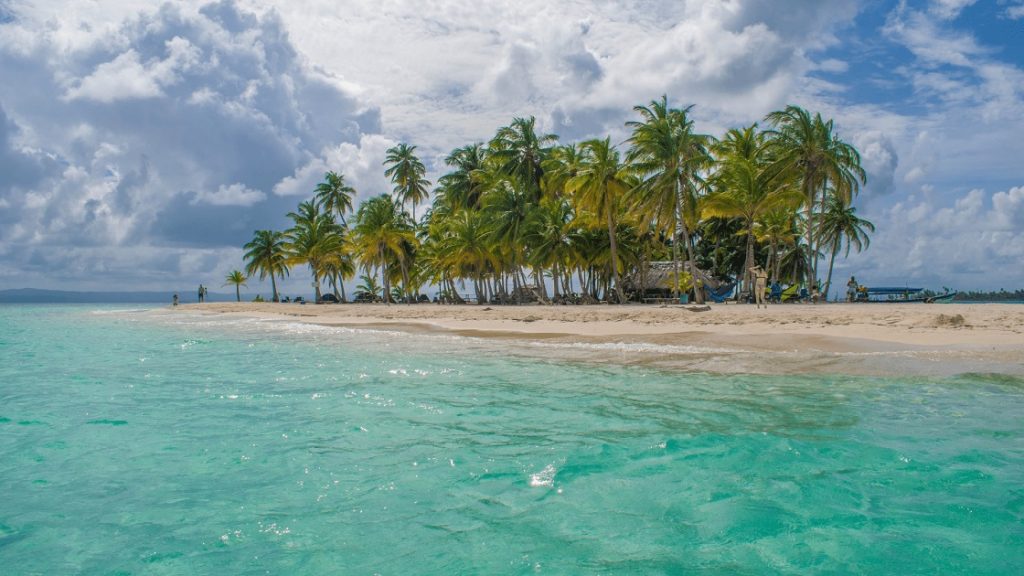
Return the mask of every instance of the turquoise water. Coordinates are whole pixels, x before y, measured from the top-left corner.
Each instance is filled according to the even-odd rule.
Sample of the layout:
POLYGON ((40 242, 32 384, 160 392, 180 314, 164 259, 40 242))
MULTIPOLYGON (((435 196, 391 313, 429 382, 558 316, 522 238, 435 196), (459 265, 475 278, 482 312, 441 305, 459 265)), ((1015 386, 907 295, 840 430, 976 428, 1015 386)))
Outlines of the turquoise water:
POLYGON ((721 376, 668 372, 637 366, 574 363, 510 352, 501 342, 127 311, 93 306, 0 306, 0 572, 7 574, 808 574, 1020 574, 1024 566, 1024 380, 1006 376, 967 375, 954 378, 878 378, 829 376, 721 376))

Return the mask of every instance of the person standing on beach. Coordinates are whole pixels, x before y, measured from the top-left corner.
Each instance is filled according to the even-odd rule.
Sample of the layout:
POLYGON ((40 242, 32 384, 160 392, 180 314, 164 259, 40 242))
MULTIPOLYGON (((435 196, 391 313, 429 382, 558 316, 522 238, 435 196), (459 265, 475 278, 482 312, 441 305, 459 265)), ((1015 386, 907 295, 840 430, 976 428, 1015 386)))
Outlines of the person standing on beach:
POLYGON ((854 302, 857 294, 858 284, 854 276, 852 276, 847 284, 847 302, 854 302))
POLYGON ((203 304, 204 300, 204 286, 200 283, 198 290, 198 302, 203 304))
POLYGON ((202 291, 203 289, 203 300, 205 303, 205 301, 208 296, 208 287, 203 286, 202 291))
POLYGON ((765 295, 767 283, 767 274, 764 269, 759 266, 750 267, 750 270, 755 279, 754 286, 754 297, 757 308, 760 308, 762 304, 767 309, 767 303, 765 299, 765 295))
POLYGON ((174 293, 172 299, 172 306, 177 307, 179 302, 179 298, 177 293, 174 293))

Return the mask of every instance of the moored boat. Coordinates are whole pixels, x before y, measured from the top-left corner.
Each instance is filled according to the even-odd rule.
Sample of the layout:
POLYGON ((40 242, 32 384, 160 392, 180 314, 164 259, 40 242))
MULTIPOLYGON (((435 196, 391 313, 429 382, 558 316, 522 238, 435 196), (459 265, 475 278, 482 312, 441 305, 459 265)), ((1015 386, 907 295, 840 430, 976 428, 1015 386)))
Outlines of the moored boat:
POLYGON ((957 291, 950 291, 940 294, 930 294, 922 288, 904 287, 863 287, 858 288, 856 302, 896 303, 912 303, 916 302, 927 303, 949 303, 956 297, 957 291))

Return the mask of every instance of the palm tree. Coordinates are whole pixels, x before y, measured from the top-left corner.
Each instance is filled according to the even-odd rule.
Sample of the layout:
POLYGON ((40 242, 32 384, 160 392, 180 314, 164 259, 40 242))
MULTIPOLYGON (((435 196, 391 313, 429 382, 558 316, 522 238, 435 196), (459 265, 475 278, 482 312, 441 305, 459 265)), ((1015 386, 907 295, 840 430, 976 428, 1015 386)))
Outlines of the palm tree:
MULTIPOLYGON (((692 106, 681 109, 671 109, 665 96, 659 101, 653 101, 647 106, 635 106, 633 110, 640 114, 641 121, 626 122, 633 132, 629 140, 632 147, 627 156, 631 172, 642 180, 637 190, 635 207, 672 241, 672 253, 676 279, 680 278, 678 244, 680 238, 686 249, 689 262, 695 262, 695 256, 687 223, 691 216, 696 214, 696 201, 698 190, 704 184, 699 174, 713 162, 709 149, 714 140, 711 136, 694 132, 694 122, 688 117, 692 106)), ((698 304, 703 301, 703 290, 695 290, 698 304)), ((678 281, 673 294, 678 295, 678 281)))
POLYGON ((474 176, 475 172, 483 168, 486 157, 486 150, 480 142, 454 149, 445 159, 445 164, 453 168, 452 171, 439 178, 439 189, 435 194, 435 207, 440 197, 452 209, 477 208, 483 191, 478 181, 474 176))
POLYGON ((373 300, 379 299, 381 292, 381 287, 377 284, 376 277, 368 274, 365 274, 359 277, 362 281, 362 283, 356 287, 357 291, 364 293, 369 294, 373 300))
POLYGON ((482 170, 479 178, 484 181, 487 190, 483 198, 483 206, 488 217, 487 223, 493 234, 493 239, 501 244, 501 248, 508 256, 508 270, 512 275, 514 292, 518 303, 521 296, 519 287, 527 283, 521 267, 524 253, 524 246, 522 240, 523 231, 531 206, 529 198, 522 188, 516 185, 510 177, 501 172, 490 170, 482 170))
POLYGON ((423 164, 415 154, 416 147, 401 143, 387 150, 384 165, 389 167, 385 170, 385 174, 394 185, 394 193, 403 210, 407 202, 412 203, 412 215, 415 222, 416 205, 427 199, 430 182, 424 178, 425 168, 423 164))
POLYGON ((781 260, 780 249, 794 245, 800 236, 800 229, 799 216, 790 209, 777 209, 761 216, 755 224, 755 232, 757 240, 768 244, 768 258, 765 269, 769 272, 771 284, 777 282, 781 276, 781 260))
POLYGON ((352 211, 352 199, 356 194, 355 189, 345 183, 344 175, 329 170, 325 175, 323 182, 317 184, 315 191, 316 202, 329 214, 336 214, 344 227, 346 225, 345 214, 352 211))
POLYGON ((335 233, 341 237, 342 242, 339 250, 329 255, 323 262, 324 275, 329 279, 335 298, 342 302, 347 301, 345 290, 344 281, 355 276, 356 269, 351 252, 351 245, 347 240, 346 229, 339 226, 335 233))
POLYGON ((487 269, 497 268, 499 264, 494 248, 494 230, 488 226, 485 215, 477 211, 462 210, 450 216, 447 228, 447 235, 441 246, 442 251, 447 254, 446 264, 452 268, 459 277, 470 278, 473 282, 477 303, 482 304, 488 300, 485 295, 484 274, 487 269))
POLYGON ((578 206, 592 213, 606 223, 610 248, 610 264, 614 286, 615 298, 617 302, 622 303, 617 242, 616 238, 617 218, 623 199, 630 187, 628 180, 618 152, 610 143, 610 137, 603 140, 588 140, 581 145, 582 161, 577 174, 568 180, 566 188, 575 198, 578 206))
POLYGON ((246 266, 246 274, 250 277, 258 273, 261 281, 269 275, 272 282, 273 302, 279 302, 279 296, 276 285, 276 277, 283 277, 289 273, 288 258, 286 250, 286 237, 282 232, 267 230, 256 230, 252 240, 244 245, 246 266))
POLYGON ((834 261, 844 242, 845 250, 844 256, 848 258, 851 248, 855 248, 858 253, 870 246, 870 239, 868 233, 875 231, 875 226, 871 222, 856 215, 856 208, 844 202, 842 196, 833 194, 829 199, 821 215, 818 234, 822 244, 829 247, 831 252, 827 277, 823 293, 827 296, 831 283, 834 261))
POLYGON ((236 289, 236 301, 240 303, 240 286, 245 286, 247 278, 240 270, 233 270, 226 276, 224 287, 233 284, 236 289))
POLYGON ((817 256, 821 247, 817 235, 819 228, 816 217, 817 209, 824 206, 830 191, 838 195, 847 203, 857 194, 860 185, 866 183, 866 174, 860 163, 860 155, 854 147, 839 139, 835 134, 832 120, 825 122, 819 114, 811 115, 807 110, 791 104, 783 110, 770 113, 765 119, 775 128, 769 131, 777 157, 775 171, 794 171, 799 178, 804 196, 807 224, 805 232, 808 249, 807 284, 812 285, 817 277, 817 256))
POLYGON ((763 216, 777 210, 791 210, 799 206, 802 199, 800 191, 786 173, 772 170, 764 133, 758 132, 756 124, 743 129, 732 129, 715 148, 720 156, 719 169, 712 178, 714 192, 703 199, 702 216, 710 217, 741 218, 746 238, 746 255, 742 270, 743 287, 750 289, 750 268, 754 266, 755 222, 763 216))
POLYGON ((322 298, 320 281, 326 274, 326 264, 343 250, 343 239, 340 228, 335 222, 330 214, 320 212, 319 207, 314 201, 301 202, 297 211, 289 213, 288 217, 293 220, 293 227, 287 231, 288 241, 286 245, 289 255, 289 261, 293 264, 307 264, 313 276, 315 292, 315 300, 318 304, 322 298))
POLYGON ((523 240, 530 248, 529 258, 534 266, 539 269, 550 268, 553 288, 553 297, 557 300, 560 295, 560 290, 567 293, 565 277, 569 275, 567 269, 570 258, 570 244, 573 233, 572 208, 565 198, 543 198, 538 207, 530 213, 526 224, 523 240))
POLYGON ((542 164, 553 144, 557 141, 557 134, 536 134, 536 119, 532 116, 528 118, 514 118, 511 124, 499 129, 489 145, 489 155, 500 171, 513 178, 530 200, 535 202, 539 199, 543 174, 542 164))
POLYGON ((364 266, 374 266, 380 269, 385 303, 390 302, 390 277, 392 264, 396 262, 403 267, 407 265, 407 252, 404 244, 416 242, 413 227, 406 214, 400 210, 391 197, 387 195, 380 195, 361 203, 356 215, 356 224, 354 228, 355 244, 364 266))
POLYGON ((581 161, 581 152, 575 144, 567 144, 560 146, 553 147, 542 164, 544 172, 543 189, 546 195, 550 197, 561 198, 565 196, 565 185, 578 171, 581 161))

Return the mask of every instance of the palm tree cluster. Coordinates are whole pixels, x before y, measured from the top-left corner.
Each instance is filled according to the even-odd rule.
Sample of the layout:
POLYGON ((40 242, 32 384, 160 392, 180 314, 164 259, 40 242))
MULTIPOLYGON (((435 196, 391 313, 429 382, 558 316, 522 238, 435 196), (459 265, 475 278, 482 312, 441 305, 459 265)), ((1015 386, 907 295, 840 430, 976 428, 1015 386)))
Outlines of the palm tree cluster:
POLYGON ((858 217, 852 203, 866 178, 856 148, 837 137, 832 121, 793 105, 765 117, 765 128, 756 124, 728 131, 721 139, 696 131, 691 107, 675 108, 664 98, 633 108, 638 118, 626 124, 630 137, 618 147, 608 138, 559 145, 558 136, 539 132, 534 118, 515 118, 489 141, 456 148, 444 160, 447 169, 433 188, 414 146, 402 143, 386 151, 385 173, 394 186, 393 194, 369 198, 352 211, 355 192, 340 173, 328 172, 312 198, 288 215, 294 225, 286 231, 258 230, 246 247, 247 274, 271 278, 276 302, 279 298, 276 281, 296 265, 308 265, 319 302, 324 279, 332 286, 335 298, 345 301, 344 282, 361 270, 360 300, 415 301, 424 285, 436 286, 441 301, 461 303, 470 288, 476 302, 622 302, 658 290, 677 296, 684 284, 700 302, 704 292, 688 273, 734 278, 748 292, 751 286, 750 269, 760 264, 775 281, 819 287, 827 294, 837 254, 866 249, 874 225, 858 217), (670 286, 646 286, 647 268, 655 261, 672 261, 670 286), (819 260, 828 256, 827 281, 819 283, 819 260), (428 209, 417 219, 416 208, 429 202, 428 209))

